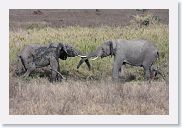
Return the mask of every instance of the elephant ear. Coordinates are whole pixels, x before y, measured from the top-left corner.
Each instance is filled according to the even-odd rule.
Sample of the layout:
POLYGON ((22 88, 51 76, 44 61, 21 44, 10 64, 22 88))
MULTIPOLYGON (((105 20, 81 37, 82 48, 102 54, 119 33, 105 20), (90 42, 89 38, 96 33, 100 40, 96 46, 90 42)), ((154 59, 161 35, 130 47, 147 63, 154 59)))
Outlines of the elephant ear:
POLYGON ((62 50, 67 54, 68 54, 67 50, 64 44, 63 43, 62 50))
POLYGON ((111 58, 113 54, 114 56, 114 52, 113 43, 112 41, 108 41, 108 43, 110 48, 110 52, 111 58))
POLYGON ((58 52, 60 60, 61 59, 66 60, 68 55, 67 50, 64 44, 60 43, 59 42, 57 49, 58 47, 58 52))

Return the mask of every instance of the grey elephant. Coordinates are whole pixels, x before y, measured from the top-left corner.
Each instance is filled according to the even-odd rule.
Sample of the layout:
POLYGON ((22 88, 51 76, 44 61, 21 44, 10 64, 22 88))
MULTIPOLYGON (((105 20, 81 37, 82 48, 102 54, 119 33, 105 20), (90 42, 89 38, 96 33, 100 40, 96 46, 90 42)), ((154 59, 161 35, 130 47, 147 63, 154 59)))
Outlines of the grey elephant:
POLYGON ((82 58, 77 66, 78 69, 84 61, 93 57, 95 57, 93 60, 97 59, 99 57, 104 58, 102 57, 112 56, 110 57, 114 56, 114 61, 112 71, 112 78, 117 80, 119 77, 119 72, 121 72, 122 66, 122 65, 127 64, 134 66, 139 66, 144 68, 145 78, 148 79, 150 78, 150 73, 151 75, 152 68, 151 68, 156 59, 159 57, 159 53, 156 47, 153 42, 146 40, 124 40, 118 39, 120 40, 114 40, 108 41, 100 45, 95 51, 88 54, 86 58, 82 58))
MULTIPOLYGON (((63 77, 60 72, 59 61, 59 59, 66 60, 68 56, 69 57, 73 57, 78 56, 83 57, 80 52, 71 46, 67 44, 59 43, 53 43, 46 45, 32 44, 26 45, 18 56, 19 59, 22 66, 16 71, 17 75, 22 74, 22 72, 24 72, 26 73, 22 76, 26 77, 29 76, 30 73, 37 68, 45 67, 46 66, 50 65, 52 74, 51 78, 51 82, 54 81, 59 80, 60 82, 62 78, 63 80, 63 77)), ((87 65, 90 70, 90 64, 88 60, 84 61, 87 65)))

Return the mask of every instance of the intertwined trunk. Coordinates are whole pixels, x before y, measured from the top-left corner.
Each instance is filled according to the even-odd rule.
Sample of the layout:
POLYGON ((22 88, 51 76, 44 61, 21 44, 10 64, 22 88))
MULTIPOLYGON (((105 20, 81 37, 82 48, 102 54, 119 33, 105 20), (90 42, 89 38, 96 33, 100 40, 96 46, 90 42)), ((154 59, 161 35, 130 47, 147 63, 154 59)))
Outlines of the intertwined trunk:
MULTIPOLYGON (((95 51, 90 53, 85 57, 83 57, 80 61, 77 66, 77 70, 84 62, 90 61, 88 60, 93 57, 95 58, 93 60, 99 57, 100 56, 97 51, 98 50, 95 51)), ((90 71, 90 68, 89 69, 90 71)))

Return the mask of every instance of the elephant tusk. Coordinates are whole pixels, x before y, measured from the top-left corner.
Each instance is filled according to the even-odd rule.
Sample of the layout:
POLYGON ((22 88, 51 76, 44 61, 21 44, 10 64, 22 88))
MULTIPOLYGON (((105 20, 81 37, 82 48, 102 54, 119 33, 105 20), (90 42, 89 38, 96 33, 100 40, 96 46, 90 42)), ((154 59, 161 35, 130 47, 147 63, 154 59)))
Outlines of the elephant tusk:
POLYGON ((90 60, 95 60, 99 57, 98 56, 92 59, 90 60))
POLYGON ((85 58, 87 58, 87 56, 82 55, 78 55, 78 57, 85 58))

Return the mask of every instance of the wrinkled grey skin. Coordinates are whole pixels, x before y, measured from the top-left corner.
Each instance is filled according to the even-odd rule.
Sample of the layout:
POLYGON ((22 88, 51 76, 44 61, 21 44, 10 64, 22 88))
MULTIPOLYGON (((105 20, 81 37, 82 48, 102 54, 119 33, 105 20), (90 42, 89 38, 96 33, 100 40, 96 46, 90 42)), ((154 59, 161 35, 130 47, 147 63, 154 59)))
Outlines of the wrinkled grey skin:
MULTIPOLYGON (((19 55, 19 59, 21 63, 23 68, 17 69, 16 73, 19 75, 20 74, 24 71, 25 72, 24 77, 30 76, 29 75, 30 73, 37 68, 45 67, 46 66, 50 65, 52 74, 51 78, 51 82, 54 81, 59 80, 60 82, 62 78, 63 78, 61 74, 60 74, 59 59, 66 60, 68 56, 69 57, 74 57, 82 54, 77 50, 75 49, 71 46, 66 44, 58 43, 50 43, 52 44, 44 45, 34 44, 26 45, 23 49, 19 55)), ((90 69, 90 65, 88 60, 85 61, 89 69, 90 69)))
POLYGON ((150 79, 151 67, 158 56, 158 51, 156 47, 152 42, 145 40, 111 40, 113 41, 108 41, 99 46, 95 51, 88 54, 87 57, 88 58, 82 58, 77 66, 78 69, 81 65, 85 60, 85 59, 89 59, 93 57, 101 57, 101 58, 109 56, 114 56, 114 59, 112 73, 112 77, 117 80, 119 77, 119 73, 122 69, 122 65, 127 64, 129 64, 133 66, 140 66, 144 68, 145 76, 146 79, 150 79))

